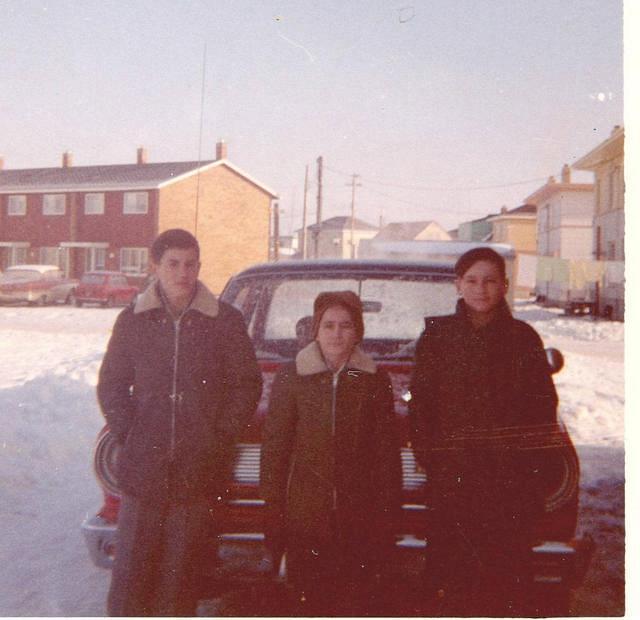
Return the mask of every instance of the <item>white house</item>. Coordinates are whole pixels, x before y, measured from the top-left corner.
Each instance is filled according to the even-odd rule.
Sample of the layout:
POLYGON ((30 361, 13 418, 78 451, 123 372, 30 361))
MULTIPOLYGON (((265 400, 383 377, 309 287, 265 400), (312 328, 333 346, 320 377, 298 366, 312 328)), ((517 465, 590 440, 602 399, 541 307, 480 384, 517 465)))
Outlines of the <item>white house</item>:
POLYGON ((625 258, 624 235, 625 225, 624 202, 624 128, 615 126, 610 136, 574 164, 575 169, 588 170, 595 172, 595 191, 592 199, 593 211, 593 228, 591 242, 591 256, 598 261, 604 261, 605 268, 602 284, 595 288, 599 313, 621 320, 624 314, 624 262, 625 258))

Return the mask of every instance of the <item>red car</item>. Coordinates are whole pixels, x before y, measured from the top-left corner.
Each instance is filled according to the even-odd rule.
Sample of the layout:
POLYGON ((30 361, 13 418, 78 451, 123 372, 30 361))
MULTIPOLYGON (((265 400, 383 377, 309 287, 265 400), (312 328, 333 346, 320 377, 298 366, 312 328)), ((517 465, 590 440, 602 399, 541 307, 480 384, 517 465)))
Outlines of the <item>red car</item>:
MULTIPOLYGON (((420 598, 412 603, 411 592, 420 592, 419 572, 429 531, 424 489, 429 480, 416 464, 409 439, 408 402, 411 397, 408 387, 412 370, 416 339, 423 328, 425 315, 448 314, 456 303, 453 264, 354 260, 348 261, 285 261, 255 266, 231 278, 220 297, 242 311, 261 367, 264 384, 262 398, 253 419, 238 444, 235 471, 229 482, 226 510, 220 517, 217 541, 202 541, 218 559, 207 576, 208 587, 214 592, 233 584, 269 579, 271 567, 266 564, 263 549, 263 501, 259 494, 259 472, 261 435, 274 374, 282 363, 293 358, 306 337, 295 328, 312 314, 313 300, 320 291, 349 289, 359 294, 363 302, 366 331, 362 346, 392 376, 398 431, 402 438, 403 514, 396 525, 397 553, 393 568, 394 584, 387 584, 398 596, 397 616, 422 614, 420 598)), ((530 551, 532 591, 538 591, 532 615, 567 615, 570 591, 582 580, 592 548, 588 540, 576 538, 579 468, 577 454, 563 425, 549 436, 539 437, 537 448, 545 453, 546 512, 536 525, 538 542, 530 551)), ((110 567, 117 544, 115 536, 119 501, 117 473, 118 446, 105 426, 98 438, 94 464, 105 498, 101 509, 82 524, 92 560, 99 566, 110 567)), ((558 371, 564 361, 556 349, 547 350, 551 370, 558 371)), ((201 598, 210 598, 206 591, 201 598)))
POLYGON ((120 272, 106 271, 85 272, 75 290, 74 297, 75 305, 79 307, 86 303, 97 303, 105 307, 113 307, 117 305, 127 305, 136 297, 139 291, 138 287, 130 285, 125 274, 120 272))

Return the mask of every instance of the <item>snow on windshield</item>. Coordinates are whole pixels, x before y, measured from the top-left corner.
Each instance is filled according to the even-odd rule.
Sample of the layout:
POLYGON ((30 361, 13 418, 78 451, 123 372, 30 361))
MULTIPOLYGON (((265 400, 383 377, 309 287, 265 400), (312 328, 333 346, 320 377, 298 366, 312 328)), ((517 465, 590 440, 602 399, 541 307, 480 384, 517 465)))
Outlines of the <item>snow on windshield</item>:
POLYGON ((264 340, 273 340, 295 338, 295 324, 301 317, 313 315, 313 301, 320 292, 326 291, 349 290, 359 295, 365 307, 365 339, 411 340, 417 338, 423 329, 425 316, 443 315, 453 312, 456 301, 456 291, 452 281, 441 282, 428 280, 399 280, 372 278, 367 280, 344 279, 304 279, 283 281, 274 291, 266 321, 264 340))

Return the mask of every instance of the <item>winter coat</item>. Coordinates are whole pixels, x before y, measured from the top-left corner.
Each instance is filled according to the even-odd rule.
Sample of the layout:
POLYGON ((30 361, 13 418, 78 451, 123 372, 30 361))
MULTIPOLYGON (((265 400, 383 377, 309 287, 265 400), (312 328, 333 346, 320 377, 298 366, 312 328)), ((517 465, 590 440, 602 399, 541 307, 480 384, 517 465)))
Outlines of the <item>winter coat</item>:
POLYGON ((541 340, 536 331, 527 324, 512 317, 506 302, 499 307, 496 317, 486 326, 476 329, 471 324, 464 302, 460 300, 454 315, 426 319, 426 327, 418 342, 409 408, 412 430, 412 444, 417 461, 426 470, 428 495, 427 500, 437 526, 456 523, 470 532, 498 530, 527 533, 543 507, 542 453, 526 449, 527 439, 553 430, 556 422, 557 397, 541 340))
POLYGON ((135 303, 122 311, 117 318, 100 371, 97 391, 100 404, 110 429, 121 445, 118 463, 118 481, 123 491, 139 498, 172 498, 186 500, 207 495, 222 499, 231 474, 236 442, 254 412, 261 391, 262 379, 242 316, 236 309, 220 301, 199 282, 195 297, 186 311, 176 320, 168 313, 155 286, 149 287, 135 303))
POLYGON ((365 549, 372 544, 379 550, 393 543, 393 526, 400 508, 401 476, 400 448, 395 434, 393 394, 389 374, 376 368, 375 362, 357 346, 346 366, 340 371, 334 390, 334 377, 324 361, 318 344, 314 341, 298 353, 295 361, 281 368, 274 381, 263 439, 261 463, 261 490, 267 509, 267 542, 272 548, 336 543, 365 549))

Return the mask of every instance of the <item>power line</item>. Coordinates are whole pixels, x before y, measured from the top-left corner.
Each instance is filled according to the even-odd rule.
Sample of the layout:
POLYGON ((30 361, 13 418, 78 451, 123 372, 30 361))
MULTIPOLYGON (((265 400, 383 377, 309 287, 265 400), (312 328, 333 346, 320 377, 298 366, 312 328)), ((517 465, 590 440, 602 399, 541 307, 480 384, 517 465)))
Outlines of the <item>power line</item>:
MULTIPOLYGON (((403 189, 425 191, 470 191, 492 189, 497 189, 516 186, 536 182, 546 181, 548 177, 540 177, 500 184, 480 186, 461 186, 457 187, 445 186, 435 186, 407 185, 374 180, 360 176, 363 182, 394 188, 403 189)), ((329 171, 347 177, 352 177, 350 173, 335 169, 325 164, 324 168, 329 171)))

